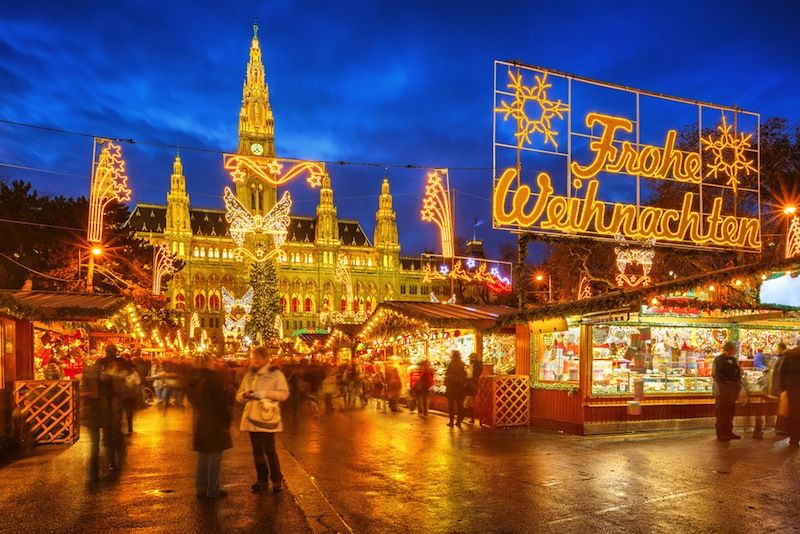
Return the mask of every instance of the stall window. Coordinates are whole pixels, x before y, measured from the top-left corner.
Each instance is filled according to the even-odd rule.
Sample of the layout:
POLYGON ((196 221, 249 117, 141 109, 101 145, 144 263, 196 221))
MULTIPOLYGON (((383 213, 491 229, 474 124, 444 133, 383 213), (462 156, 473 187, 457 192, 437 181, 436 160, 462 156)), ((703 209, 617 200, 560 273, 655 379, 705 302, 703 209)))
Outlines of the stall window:
POLYGON ((537 346, 537 379, 541 382, 577 382, 579 378, 580 346, 580 327, 575 327, 564 331, 539 334, 535 335, 537 346))
POLYGON ((711 368, 714 356, 730 335, 726 329, 686 327, 649 327, 618 325, 593 325, 592 330, 592 393, 596 395, 632 395, 638 382, 642 382, 644 395, 655 395, 687 393, 692 394, 710 394, 712 390, 711 368))

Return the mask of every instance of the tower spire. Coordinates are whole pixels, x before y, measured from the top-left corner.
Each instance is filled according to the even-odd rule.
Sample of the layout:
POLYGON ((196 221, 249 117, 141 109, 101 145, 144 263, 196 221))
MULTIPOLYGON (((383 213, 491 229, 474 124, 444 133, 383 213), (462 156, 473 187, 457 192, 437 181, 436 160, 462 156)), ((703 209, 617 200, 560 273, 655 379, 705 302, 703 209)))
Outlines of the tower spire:
POLYGON ((374 236, 374 240, 375 246, 388 252, 395 252, 399 251, 399 243, 397 226, 396 221, 396 215, 393 209, 393 202, 388 177, 384 176, 381 187, 381 193, 379 197, 379 205, 376 214, 376 222, 374 236))
POLYGON ((263 154, 257 154, 269 157, 275 157, 274 140, 274 119, 269 100, 269 91, 265 79, 265 71, 258 35, 258 24, 253 23, 253 35, 249 52, 249 57, 243 89, 239 125, 239 153, 250 154, 252 142, 262 144, 263 154))

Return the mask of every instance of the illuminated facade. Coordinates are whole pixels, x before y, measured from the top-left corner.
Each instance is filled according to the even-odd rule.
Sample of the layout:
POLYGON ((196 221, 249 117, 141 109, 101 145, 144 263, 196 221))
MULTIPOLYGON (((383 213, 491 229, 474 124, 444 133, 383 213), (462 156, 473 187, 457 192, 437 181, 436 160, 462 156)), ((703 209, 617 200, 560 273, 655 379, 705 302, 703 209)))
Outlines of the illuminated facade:
MULTIPOLYGON (((383 178, 378 201, 373 242, 369 240, 358 221, 338 218, 330 177, 326 173, 321 179, 316 217, 291 216, 283 246, 285 259, 276 263, 283 311, 282 320, 287 333, 296 329, 321 327, 320 317, 346 311, 370 313, 384 299, 426 301, 434 287, 423 279, 420 258, 401 258, 396 216, 388 179, 383 178), (335 276, 339 261, 347 265, 351 276, 351 293, 335 276)), ((172 308, 184 312, 182 319, 187 327, 193 313, 197 313, 201 328, 207 329, 211 337, 221 339, 225 320, 223 287, 237 296, 247 292, 249 262, 235 260, 236 241, 232 238, 224 209, 191 209, 181 157, 176 155, 166 205, 137 204, 129 222, 140 237, 165 244, 187 264, 168 285, 168 297, 172 308)), ((273 118, 258 38, 253 34, 239 120, 237 155, 276 158, 273 118)), ((278 201, 277 188, 259 174, 259 168, 245 171, 235 182, 235 197, 239 204, 252 215, 267 216, 278 201)))

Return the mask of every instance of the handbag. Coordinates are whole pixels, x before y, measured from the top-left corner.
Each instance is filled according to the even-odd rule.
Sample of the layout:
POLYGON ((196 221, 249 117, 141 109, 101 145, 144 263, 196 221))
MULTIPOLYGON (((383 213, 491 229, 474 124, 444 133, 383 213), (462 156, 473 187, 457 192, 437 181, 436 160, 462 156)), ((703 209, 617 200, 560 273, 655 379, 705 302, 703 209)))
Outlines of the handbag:
POLYGON ((247 420, 256 427, 268 430, 274 430, 279 427, 281 420, 279 402, 269 399, 251 400, 247 420))

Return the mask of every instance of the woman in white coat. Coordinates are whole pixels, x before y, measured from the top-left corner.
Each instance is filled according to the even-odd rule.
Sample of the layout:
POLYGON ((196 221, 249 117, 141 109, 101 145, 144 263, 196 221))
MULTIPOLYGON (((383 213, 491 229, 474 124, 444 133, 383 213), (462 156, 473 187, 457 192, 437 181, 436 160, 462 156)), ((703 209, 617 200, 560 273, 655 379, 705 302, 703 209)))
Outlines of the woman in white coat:
POLYGON ((275 433, 282 431, 278 403, 287 399, 289 390, 286 379, 276 362, 269 362, 269 357, 266 347, 259 346, 250 350, 250 368, 239 387, 236 396, 237 402, 245 404, 239 430, 249 432, 258 480, 250 487, 254 493, 262 492, 266 489, 268 477, 273 483, 273 494, 282 491, 282 476, 275 446, 275 433), (272 420, 265 420, 264 413, 269 413, 269 409, 277 413, 272 420))

